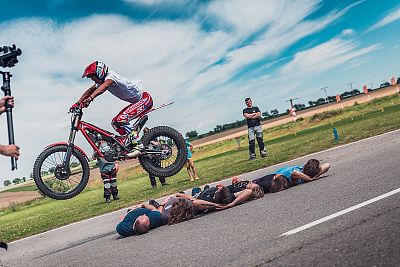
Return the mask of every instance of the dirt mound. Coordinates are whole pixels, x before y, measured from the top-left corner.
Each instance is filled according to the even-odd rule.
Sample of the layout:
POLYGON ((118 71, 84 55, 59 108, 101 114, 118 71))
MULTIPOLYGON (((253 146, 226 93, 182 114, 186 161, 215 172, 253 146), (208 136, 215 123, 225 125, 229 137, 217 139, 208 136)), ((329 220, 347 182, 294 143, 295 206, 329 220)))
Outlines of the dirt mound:
POLYGON ((0 193, 0 209, 3 209, 15 204, 18 204, 26 202, 32 200, 37 199, 42 197, 42 195, 37 191, 21 191, 19 192, 4 192, 0 193))

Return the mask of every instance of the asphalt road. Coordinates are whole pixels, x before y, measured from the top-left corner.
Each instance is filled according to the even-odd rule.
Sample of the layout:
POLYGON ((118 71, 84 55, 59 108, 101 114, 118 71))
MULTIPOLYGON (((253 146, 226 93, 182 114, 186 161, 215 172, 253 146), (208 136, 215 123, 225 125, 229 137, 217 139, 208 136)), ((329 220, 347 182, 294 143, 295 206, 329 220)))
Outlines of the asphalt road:
POLYGON ((119 239, 113 228, 126 211, 119 211, 70 225, 35 236, 10 243, 8 252, 0 251, 0 259, 3 266, 334 266, 400 266, 400 190, 393 191, 400 188, 400 130, 322 152, 289 162, 243 175, 244 178, 255 178, 265 173, 269 173, 284 165, 302 164, 310 158, 316 158, 322 161, 331 163, 331 169, 322 179, 292 188, 282 192, 267 195, 263 198, 226 210, 199 217, 177 225, 160 227, 145 235, 119 239), (323 222, 302 230, 307 225, 324 218, 323 222), (300 227, 304 227, 292 234, 285 234, 300 227))

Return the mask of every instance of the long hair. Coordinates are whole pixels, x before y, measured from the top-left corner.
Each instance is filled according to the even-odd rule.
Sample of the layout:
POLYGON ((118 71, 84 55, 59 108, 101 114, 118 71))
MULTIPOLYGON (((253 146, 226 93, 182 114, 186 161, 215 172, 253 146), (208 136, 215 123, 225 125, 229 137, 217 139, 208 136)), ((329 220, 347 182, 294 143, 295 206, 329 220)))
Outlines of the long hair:
POLYGON ((234 199, 233 195, 232 195, 227 187, 223 186, 222 188, 217 191, 216 192, 214 196, 214 203, 219 204, 223 204, 225 205, 231 203, 234 199))
POLYGON ((275 176, 271 184, 270 191, 270 193, 273 193, 285 190, 286 188, 287 190, 286 182, 285 184, 286 179, 281 175, 276 175, 278 176, 275 176))
POLYGON ((312 178, 316 176, 320 171, 320 163, 318 160, 314 159, 309 159, 303 167, 303 173, 312 178))
POLYGON ((178 198, 172 205, 168 222, 169 226, 170 225, 185 221, 190 219, 194 217, 194 211, 192 202, 189 200, 181 198, 178 198))

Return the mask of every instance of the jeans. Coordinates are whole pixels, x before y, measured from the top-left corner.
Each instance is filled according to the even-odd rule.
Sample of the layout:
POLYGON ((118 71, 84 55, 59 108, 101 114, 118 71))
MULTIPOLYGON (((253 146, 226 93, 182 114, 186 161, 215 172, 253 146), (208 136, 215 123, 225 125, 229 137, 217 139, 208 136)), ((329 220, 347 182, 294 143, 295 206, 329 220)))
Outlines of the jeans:
POLYGON ((265 151, 265 147, 263 141, 263 134, 262 127, 260 126, 255 126, 253 127, 249 127, 248 129, 249 147, 249 154, 251 155, 255 155, 255 139, 257 139, 257 141, 259 148, 260 152, 263 151, 265 151))

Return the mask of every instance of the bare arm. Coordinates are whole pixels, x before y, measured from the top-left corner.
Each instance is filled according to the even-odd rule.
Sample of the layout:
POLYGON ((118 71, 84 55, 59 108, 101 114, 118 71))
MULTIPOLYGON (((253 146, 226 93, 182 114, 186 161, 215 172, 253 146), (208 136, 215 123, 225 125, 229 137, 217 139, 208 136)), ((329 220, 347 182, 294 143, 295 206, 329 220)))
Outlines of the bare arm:
POLYGON ((328 171, 330 167, 330 164, 329 163, 325 163, 320 166, 320 171, 316 176, 315 178, 317 178, 328 171))
POLYGON ((97 97, 99 95, 105 92, 108 88, 109 87, 115 82, 109 78, 108 80, 106 80, 96 89, 91 93, 90 97, 93 99, 97 97))
POLYGON ((197 199, 193 197, 185 194, 179 193, 175 194, 176 197, 183 198, 190 200, 195 200, 197 199))
POLYGON ((202 200, 197 199, 192 201, 193 205, 193 206, 197 208, 199 210, 215 209, 221 207, 219 204, 214 203, 202 200))
POLYGON ((260 118, 261 116, 261 112, 255 112, 257 113, 253 113, 253 118, 260 118))
POLYGON ((94 85, 92 86, 84 92, 78 101, 80 103, 85 99, 89 97, 96 89, 96 86, 94 85))
POLYGON ((254 117, 253 116, 254 113, 249 114, 251 113, 243 113, 243 115, 246 119, 250 119, 254 117))
POLYGON ((303 180, 305 182, 310 182, 317 179, 318 178, 312 178, 303 173, 298 171, 294 171, 291 176, 291 183, 293 186, 298 184, 298 180, 303 180))
POLYGON ((230 208, 242 203, 248 200, 252 197, 252 190, 250 189, 244 189, 235 199, 234 201, 223 207, 226 208, 230 208))

